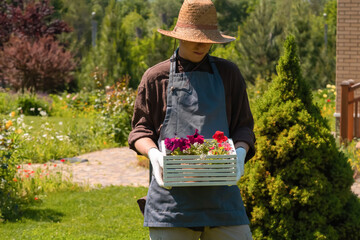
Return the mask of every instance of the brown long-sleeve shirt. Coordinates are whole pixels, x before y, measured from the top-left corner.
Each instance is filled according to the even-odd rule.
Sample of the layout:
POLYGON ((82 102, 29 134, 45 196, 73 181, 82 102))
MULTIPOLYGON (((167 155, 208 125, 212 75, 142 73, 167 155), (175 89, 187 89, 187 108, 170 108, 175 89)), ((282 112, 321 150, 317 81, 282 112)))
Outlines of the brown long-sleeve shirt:
MULTIPOLYGON (((160 135, 160 130, 165 117, 166 110, 167 86, 169 78, 170 60, 166 60, 148 69, 144 74, 138 88, 138 94, 135 102, 134 113, 132 121, 132 131, 130 132, 128 140, 130 148, 136 151, 134 144, 138 139, 146 137, 151 138, 156 144, 160 135)), ((255 151, 254 147, 255 137, 253 130, 254 123, 247 96, 245 82, 237 66, 231 62, 220 58, 213 57, 217 68, 222 79, 225 91, 226 110, 229 128, 230 137, 238 148, 238 143, 242 141, 247 143, 250 147, 246 159, 247 160, 254 156, 255 151)), ((189 72, 196 68, 196 71, 201 71, 213 73, 208 58, 199 65, 178 57, 177 64, 177 72, 189 72)))

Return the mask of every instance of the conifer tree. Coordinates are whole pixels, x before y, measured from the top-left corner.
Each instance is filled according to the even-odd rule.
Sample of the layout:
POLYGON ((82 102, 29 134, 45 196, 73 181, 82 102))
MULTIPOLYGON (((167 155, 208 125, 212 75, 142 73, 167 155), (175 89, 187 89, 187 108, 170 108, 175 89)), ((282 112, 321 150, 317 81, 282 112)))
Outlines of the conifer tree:
POLYGON ((283 30, 282 25, 277 22, 275 18, 276 2, 273 0, 260 0, 260 1, 256 8, 249 16, 244 24, 237 45, 237 49, 240 55, 239 63, 238 64, 246 80, 254 84, 257 77, 259 75, 263 78, 269 81, 272 75, 275 71, 276 62, 280 54, 280 47, 279 42, 283 30))
POLYGON ((278 75, 272 82, 269 89, 255 105, 254 113, 257 154, 245 165, 246 172, 239 184, 247 211, 250 218, 252 231, 254 239, 360 239, 360 201, 350 190, 353 181, 352 171, 343 153, 339 151, 327 123, 321 116, 319 109, 313 104, 310 89, 302 77, 294 36, 290 36, 285 40, 284 53, 280 59, 277 68, 278 75))

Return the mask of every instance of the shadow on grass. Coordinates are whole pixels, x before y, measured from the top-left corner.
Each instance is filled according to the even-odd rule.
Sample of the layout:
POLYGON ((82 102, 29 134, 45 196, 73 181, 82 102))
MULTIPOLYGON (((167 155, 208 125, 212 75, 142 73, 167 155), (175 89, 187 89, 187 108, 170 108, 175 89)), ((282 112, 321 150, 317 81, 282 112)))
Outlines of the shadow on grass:
POLYGON ((21 218, 26 219, 30 219, 35 221, 44 222, 60 222, 64 214, 48 208, 44 209, 35 209, 27 208, 29 209, 25 209, 22 211, 21 218))

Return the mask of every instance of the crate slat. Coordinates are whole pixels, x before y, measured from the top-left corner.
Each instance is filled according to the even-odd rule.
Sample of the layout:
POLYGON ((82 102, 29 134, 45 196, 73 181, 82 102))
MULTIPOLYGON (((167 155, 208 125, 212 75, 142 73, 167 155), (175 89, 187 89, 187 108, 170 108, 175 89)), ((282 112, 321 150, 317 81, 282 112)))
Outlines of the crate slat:
POLYGON ((204 169, 208 168, 223 169, 229 168, 233 168, 237 165, 228 165, 222 164, 206 165, 202 165, 188 164, 184 165, 186 164, 182 165, 164 165, 164 167, 166 166, 167 169, 177 169, 182 168, 180 169, 193 168, 200 168, 204 169))
POLYGON ((179 187, 204 186, 227 186, 236 185, 236 181, 221 181, 217 182, 180 182, 164 183, 164 186, 167 187, 179 187))
MULTIPOLYGON (((210 173, 204 172, 202 173, 197 173, 195 174, 198 178, 199 175, 200 177, 205 176, 209 177, 210 176, 222 176, 226 177, 229 176, 231 177, 236 176, 236 173, 232 172, 225 173, 221 173, 215 172, 217 173, 210 173)), ((167 174, 166 179, 174 178, 177 177, 190 176, 194 176, 194 173, 193 172, 187 173, 183 172, 185 173, 173 173, 167 174)))
POLYGON ((167 169, 166 172, 170 174, 175 173, 183 172, 185 171, 191 173, 203 173, 201 172, 217 173, 234 172, 235 170, 234 168, 230 169, 226 168, 222 169, 185 169, 187 170, 181 169, 167 169))
POLYGON ((190 177, 182 178, 184 177, 176 178, 168 178, 164 179, 168 182, 186 181, 184 182, 192 181, 203 181, 201 182, 210 181, 218 181, 235 180, 236 178, 236 176, 230 176, 226 177, 215 177, 217 178, 211 177, 190 177))

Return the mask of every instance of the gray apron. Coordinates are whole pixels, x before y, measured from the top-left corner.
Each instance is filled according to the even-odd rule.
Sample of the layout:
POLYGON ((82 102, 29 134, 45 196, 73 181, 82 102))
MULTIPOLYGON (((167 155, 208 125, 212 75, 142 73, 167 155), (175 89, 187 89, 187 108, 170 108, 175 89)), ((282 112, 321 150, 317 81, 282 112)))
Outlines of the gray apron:
MULTIPOLYGON (((225 226, 249 224, 238 186, 185 187, 174 187, 170 190, 162 188, 157 183, 153 176, 152 178, 147 197, 144 216, 144 226, 151 227, 192 227, 215 226, 225 226)), ((171 64, 168 87, 167 88, 167 105, 166 114, 160 134, 159 142, 165 138, 182 137, 193 134, 197 128, 200 134, 207 138, 211 138, 216 131, 223 131, 226 136, 229 136, 228 124, 226 114, 225 95, 223 83, 213 60, 209 55, 209 58, 213 73, 202 72, 196 71, 192 72, 176 73, 176 58, 177 50, 170 60, 171 64)))

